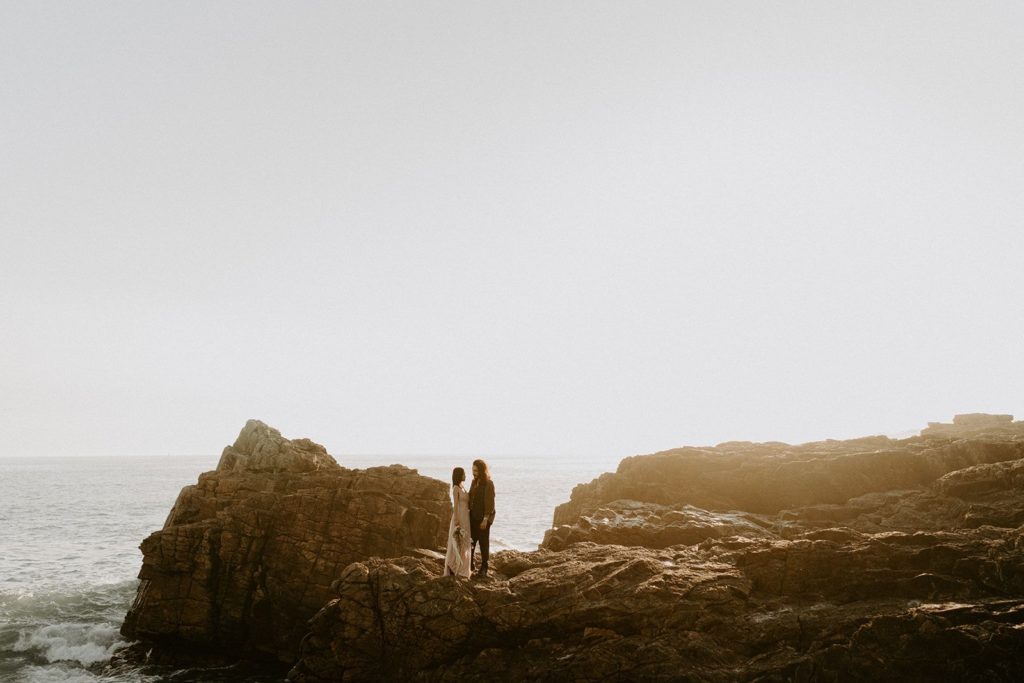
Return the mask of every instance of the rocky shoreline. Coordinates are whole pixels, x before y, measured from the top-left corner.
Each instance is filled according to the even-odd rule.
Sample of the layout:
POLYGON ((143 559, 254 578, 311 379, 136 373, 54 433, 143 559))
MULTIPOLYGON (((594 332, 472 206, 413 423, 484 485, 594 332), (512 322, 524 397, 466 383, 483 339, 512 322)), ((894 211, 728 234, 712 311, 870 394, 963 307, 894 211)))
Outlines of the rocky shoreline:
POLYGON ((155 662, 198 651, 234 658, 269 657, 290 668, 290 681, 391 680, 705 681, 1024 680, 1024 423, 1008 417, 973 414, 930 425, 920 436, 897 440, 881 437, 801 444, 729 442, 712 448, 685 448, 623 460, 617 471, 576 487, 536 552, 505 551, 492 557, 493 577, 478 582, 443 578, 434 551, 443 546, 450 508, 446 485, 401 467, 347 470, 309 440, 289 441, 262 423, 250 421, 214 471, 183 490, 163 529, 144 540, 140 590, 121 631, 155 662))
POLYGON ((444 544, 451 508, 445 484, 400 466, 350 470, 341 467, 321 446, 305 439, 290 441, 260 421, 249 421, 233 445, 225 448, 216 471, 201 474, 197 484, 183 488, 162 529, 143 540, 139 590, 120 630, 127 639, 144 641, 150 660, 176 662, 197 652, 222 654, 226 657, 267 657, 291 664, 296 658, 310 618, 332 597, 331 584, 350 563, 370 557, 399 557, 421 548, 434 549, 444 544))

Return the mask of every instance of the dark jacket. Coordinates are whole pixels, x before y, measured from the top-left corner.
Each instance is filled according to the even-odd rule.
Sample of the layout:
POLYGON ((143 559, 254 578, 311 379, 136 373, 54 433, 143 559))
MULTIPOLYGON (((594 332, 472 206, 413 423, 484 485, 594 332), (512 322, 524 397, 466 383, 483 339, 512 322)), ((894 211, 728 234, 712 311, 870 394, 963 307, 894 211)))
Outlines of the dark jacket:
POLYGON ((489 525, 493 523, 495 515, 495 490, 493 481, 486 479, 479 483, 477 479, 473 479, 469 493, 469 505, 470 517, 472 521, 478 522, 486 518, 489 525))

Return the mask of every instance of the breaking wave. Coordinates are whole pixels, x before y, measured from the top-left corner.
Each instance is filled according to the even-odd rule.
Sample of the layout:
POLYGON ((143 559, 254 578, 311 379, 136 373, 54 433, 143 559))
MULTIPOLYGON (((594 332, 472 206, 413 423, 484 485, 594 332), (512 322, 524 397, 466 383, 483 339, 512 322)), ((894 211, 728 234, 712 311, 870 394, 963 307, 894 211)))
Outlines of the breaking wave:
POLYGON ((125 644, 119 633, 120 624, 137 586, 136 580, 111 584, 56 591, 0 592, 0 680, 81 682, 117 680, 108 676, 100 677, 88 669, 108 661, 116 650, 125 644))
POLYGON ((57 624, 21 631, 11 650, 18 652, 36 651, 48 662, 76 662, 85 666, 107 661, 124 642, 119 638, 118 627, 110 623, 94 624, 81 623, 79 624, 57 624))

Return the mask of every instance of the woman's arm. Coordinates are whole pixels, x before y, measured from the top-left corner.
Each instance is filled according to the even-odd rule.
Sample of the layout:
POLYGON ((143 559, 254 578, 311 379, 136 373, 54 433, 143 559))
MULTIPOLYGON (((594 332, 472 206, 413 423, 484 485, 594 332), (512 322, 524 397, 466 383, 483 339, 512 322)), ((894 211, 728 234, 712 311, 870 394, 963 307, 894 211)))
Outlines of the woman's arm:
POLYGON ((460 528, 461 526, 459 520, 459 508, 461 500, 462 492, 460 487, 456 485, 453 485, 453 492, 454 504, 453 515, 455 522, 455 527, 460 528))

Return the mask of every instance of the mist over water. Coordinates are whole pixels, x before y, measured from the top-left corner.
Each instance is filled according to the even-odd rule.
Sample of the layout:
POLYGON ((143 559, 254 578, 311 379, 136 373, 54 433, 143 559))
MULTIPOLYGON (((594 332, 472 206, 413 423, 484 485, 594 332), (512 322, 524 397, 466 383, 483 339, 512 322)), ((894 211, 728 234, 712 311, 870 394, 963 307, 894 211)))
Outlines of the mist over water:
MULTIPOLYGON (((195 483, 200 473, 215 469, 219 456, 35 458, 0 459, 0 681, 76 683, 165 680, 196 681, 252 681, 260 678, 228 669, 116 674, 104 671, 104 664, 124 642, 118 631, 135 593, 142 556, 137 547, 144 538, 161 527, 181 488, 195 483)), ((492 549, 535 549, 552 521, 554 506, 568 500, 573 487, 615 467, 618 462, 535 456, 486 456, 497 490, 497 516, 492 535, 492 549)), ((449 483, 452 467, 461 466, 469 472, 474 456, 444 456, 340 455, 335 458, 348 469, 401 463, 423 474, 449 483)))

